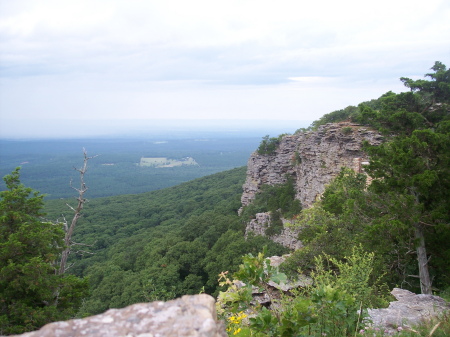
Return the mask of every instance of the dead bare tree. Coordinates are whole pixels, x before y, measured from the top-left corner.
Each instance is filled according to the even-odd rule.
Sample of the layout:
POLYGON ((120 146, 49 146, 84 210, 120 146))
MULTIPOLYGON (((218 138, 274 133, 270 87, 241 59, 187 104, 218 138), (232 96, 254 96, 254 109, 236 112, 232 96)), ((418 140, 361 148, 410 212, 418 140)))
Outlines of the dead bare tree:
POLYGON ((79 193, 77 199, 78 203, 76 209, 68 204, 67 205, 74 213, 70 226, 68 226, 68 222, 64 219, 65 241, 65 248, 62 254, 58 274, 61 275, 65 273, 71 266, 67 266, 67 260, 73 246, 76 245, 83 245, 85 244, 76 243, 72 241, 72 236, 78 220, 81 216, 84 205, 87 200, 84 197, 85 192, 88 190, 84 180, 84 176, 87 170, 87 165, 89 160, 95 158, 97 156, 88 157, 87 152, 83 147, 83 151, 84 157, 83 166, 79 169, 75 167, 73 168, 80 173, 80 188, 72 187, 72 180, 70 183, 71 187, 79 193))

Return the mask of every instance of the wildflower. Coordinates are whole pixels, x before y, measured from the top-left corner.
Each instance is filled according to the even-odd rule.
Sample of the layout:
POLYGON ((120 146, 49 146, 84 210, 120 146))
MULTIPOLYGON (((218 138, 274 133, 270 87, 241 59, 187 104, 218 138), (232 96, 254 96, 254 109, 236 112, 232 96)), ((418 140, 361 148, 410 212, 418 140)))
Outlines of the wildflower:
POLYGON ((400 326, 400 327, 397 328, 397 331, 400 332, 404 329, 400 326))
POLYGON ((364 334, 365 330, 363 329, 362 328, 359 332, 360 334, 364 334))

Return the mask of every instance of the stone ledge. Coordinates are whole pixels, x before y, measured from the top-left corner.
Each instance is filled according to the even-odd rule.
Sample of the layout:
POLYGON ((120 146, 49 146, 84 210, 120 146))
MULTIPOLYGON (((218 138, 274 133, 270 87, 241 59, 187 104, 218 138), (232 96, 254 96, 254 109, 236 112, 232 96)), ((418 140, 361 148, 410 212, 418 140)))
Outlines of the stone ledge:
POLYGON ((47 324, 38 331, 25 333, 18 336, 25 337, 85 337, 89 336, 102 337, 165 337, 175 336, 184 337, 227 337, 223 323, 217 320, 214 297, 204 294, 191 296, 187 295, 175 300, 164 302, 141 303, 132 305, 122 309, 111 309, 102 314, 85 318, 47 324))

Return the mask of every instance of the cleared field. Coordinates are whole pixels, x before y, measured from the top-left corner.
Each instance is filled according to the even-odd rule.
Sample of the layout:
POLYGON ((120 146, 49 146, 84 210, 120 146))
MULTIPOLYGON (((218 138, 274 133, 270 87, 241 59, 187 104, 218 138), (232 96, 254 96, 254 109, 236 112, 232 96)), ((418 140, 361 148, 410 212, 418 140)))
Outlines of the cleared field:
POLYGON ((149 167, 162 168, 173 167, 185 165, 193 166, 199 164, 191 157, 187 157, 180 159, 171 159, 164 157, 141 157, 140 164, 138 164, 142 167, 149 166, 149 167))

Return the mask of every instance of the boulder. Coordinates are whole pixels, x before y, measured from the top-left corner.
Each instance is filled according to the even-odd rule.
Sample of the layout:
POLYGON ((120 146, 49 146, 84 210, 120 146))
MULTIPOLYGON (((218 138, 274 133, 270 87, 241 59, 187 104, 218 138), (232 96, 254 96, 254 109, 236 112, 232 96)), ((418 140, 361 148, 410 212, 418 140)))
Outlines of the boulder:
POLYGON ((446 311, 450 310, 450 304, 440 297, 431 295, 415 294, 407 290, 395 288, 390 293, 398 300, 390 303, 389 307, 385 309, 369 309, 369 317, 374 327, 387 330, 394 333, 399 328, 412 328, 415 326, 438 317, 446 311))
POLYGON ((38 331, 30 332, 20 335, 22 337, 84 337, 88 336, 103 337, 166 337, 172 336, 211 337, 227 336, 223 323, 217 320, 214 297, 204 294, 187 296, 167 302, 158 302, 134 304, 122 309, 111 309, 102 314, 85 318, 47 324, 38 331))

